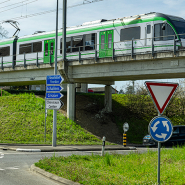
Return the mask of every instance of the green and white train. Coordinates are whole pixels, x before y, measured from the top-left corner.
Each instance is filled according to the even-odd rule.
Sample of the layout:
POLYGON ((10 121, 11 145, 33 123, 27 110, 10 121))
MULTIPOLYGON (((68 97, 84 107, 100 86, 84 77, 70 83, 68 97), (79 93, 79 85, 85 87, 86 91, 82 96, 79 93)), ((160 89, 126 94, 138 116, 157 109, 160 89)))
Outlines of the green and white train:
MULTIPOLYGON (((67 55, 67 59, 78 59, 80 51, 81 58, 94 58, 96 52, 99 58, 108 57, 112 57, 114 49, 115 55, 131 55, 131 49, 134 48, 134 54, 141 53, 151 52, 152 44, 153 44, 155 52, 169 50, 173 50, 174 40, 177 44, 177 48, 183 48, 185 45, 185 20, 180 17, 168 15, 160 13, 155 13, 151 13, 127 17, 110 20, 101 19, 101 20, 84 23, 82 25, 68 28, 67 27, 66 49, 67 55)), ((26 36, 13 38, 1 41, 0 44, 0 64, 2 68, 11 66, 14 67, 18 65, 23 65, 25 60, 27 65, 36 64, 36 58, 39 63, 45 63, 54 62, 55 38, 55 31, 51 32, 44 32, 26 36)), ((59 30, 58 45, 58 57, 62 57, 62 30, 59 30)))

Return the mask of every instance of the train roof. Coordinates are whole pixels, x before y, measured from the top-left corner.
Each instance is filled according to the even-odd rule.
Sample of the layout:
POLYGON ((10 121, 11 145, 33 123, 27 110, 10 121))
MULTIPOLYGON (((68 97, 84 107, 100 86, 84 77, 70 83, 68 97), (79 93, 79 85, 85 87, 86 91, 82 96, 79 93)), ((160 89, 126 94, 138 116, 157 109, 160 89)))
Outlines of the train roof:
MULTIPOLYGON (((122 23, 129 24, 131 23, 132 24, 136 23, 145 19, 152 20, 153 18, 153 20, 158 17, 161 17, 168 20, 173 19, 183 20, 184 22, 184 19, 180 17, 156 12, 151 12, 149 13, 136 15, 130 16, 114 19, 108 20, 104 19, 87 22, 83 23, 82 25, 70 27, 67 27, 67 34, 77 33, 87 31, 93 31, 91 30, 98 28, 99 30, 101 26, 104 25, 109 25, 111 24, 115 26, 116 24, 119 25, 122 23)), ((55 37, 55 30, 52 30, 54 31, 38 33, 30 35, 19 37, 18 42, 21 42, 31 40, 35 40, 49 38, 55 37)), ((62 29, 59 29, 59 36, 63 35, 62 34, 62 29)), ((13 38, 9 39, 5 40, 7 41, 12 41, 13 38)), ((0 41, 0 43, 2 42, 4 41, 0 41)))

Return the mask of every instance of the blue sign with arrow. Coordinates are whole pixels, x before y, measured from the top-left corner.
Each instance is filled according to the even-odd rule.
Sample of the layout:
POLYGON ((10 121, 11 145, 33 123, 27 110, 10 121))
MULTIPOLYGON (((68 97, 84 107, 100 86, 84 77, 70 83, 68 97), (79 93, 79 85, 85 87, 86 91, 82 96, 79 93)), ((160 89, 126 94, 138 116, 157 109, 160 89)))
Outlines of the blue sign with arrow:
POLYGON ((59 99, 63 97, 63 94, 59 93, 46 93, 46 98, 49 99, 59 99))
POLYGON ((62 75, 48 75, 46 78, 46 85, 58 85, 62 83, 64 79, 60 76, 62 75))
POLYGON ((148 128, 149 132, 149 133, 154 140, 158 142, 164 142, 168 140, 169 140, 172 135, 173 131, 173 126, 170 120, 165 117, 161 116, 156 116, 158 117, 154 117, 151 121, 148 128))
POLYGON ((46 91, 49 92, 57 91, 60 92, 63 88, 60 86, 46 86, 46 91))

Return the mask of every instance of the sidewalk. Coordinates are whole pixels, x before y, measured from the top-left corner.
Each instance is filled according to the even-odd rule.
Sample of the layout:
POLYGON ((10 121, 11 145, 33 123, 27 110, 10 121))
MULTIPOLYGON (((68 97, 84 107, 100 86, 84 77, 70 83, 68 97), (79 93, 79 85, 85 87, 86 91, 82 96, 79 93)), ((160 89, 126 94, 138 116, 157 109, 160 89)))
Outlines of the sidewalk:
MULTIPOLYGON (((5 150, 11 150, 19 152, 57 152, 74 151, 100 151, 102 150, 102 146, 100 145, 61 145, 54 147, 47 145, 39 145, 21 144, 0 144, 0 149, 5 150)), ((105 148, 105 150, 136 150, 136 147, 132 146, 129 146, 125 147, 121 145, 106 145, 105 148)))

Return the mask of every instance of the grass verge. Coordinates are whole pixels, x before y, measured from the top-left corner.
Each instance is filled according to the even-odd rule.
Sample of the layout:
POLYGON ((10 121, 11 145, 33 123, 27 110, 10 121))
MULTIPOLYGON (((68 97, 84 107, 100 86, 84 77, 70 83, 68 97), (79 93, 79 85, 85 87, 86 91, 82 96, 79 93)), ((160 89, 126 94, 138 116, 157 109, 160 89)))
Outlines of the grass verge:
MULTIPOLYGON (((41 160, 37 163, 35 165, 49 172, 64 178, 86 185, 149 185, 153 185, 157 183, 157 152, 152 152, 148 150, 148 152, 143 154, 134 153, 127 155, 110 154, 106 153, 104 157, 97 155, 92 155, 90 156, 86 155, 84 156, 74 155, 67 157, 58 157, 54 156, 50 158, 46 157, 41 160)), ((166 149, 161 149, 161 185, 181 185, 185 184, 185 176, 184 178, 185 170, 185 147, 180 148, 166 149)))
MULTIPOLYGON (((46 121, 46 142, 44 141, 45 135, 44 133, 45 129, 45 103, 44 99, 37 97, 33 94, 26 94, 12 95, 8 93, 3 92, 4 96, 0 97, 0 118, 1 116, 0 123, 0 143, 20 143, 29 144, 27 143, 34 144, 51 144, 52 140, 53 116, 53 111, 48 109, 48 115, 46 121)), ((74 122, 68 119, 64 115, 57 113, 57 143, 58 145, 62 144, 67 145, 77 145, 75 144, 81 145, 102 144, 102 141, 93 135, 88 132, 80 126, 74 122)))

